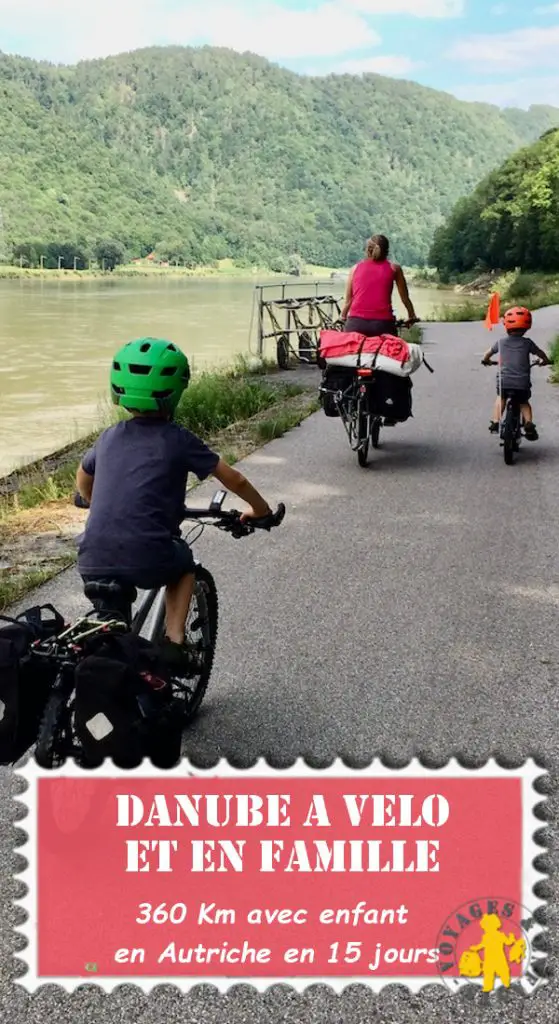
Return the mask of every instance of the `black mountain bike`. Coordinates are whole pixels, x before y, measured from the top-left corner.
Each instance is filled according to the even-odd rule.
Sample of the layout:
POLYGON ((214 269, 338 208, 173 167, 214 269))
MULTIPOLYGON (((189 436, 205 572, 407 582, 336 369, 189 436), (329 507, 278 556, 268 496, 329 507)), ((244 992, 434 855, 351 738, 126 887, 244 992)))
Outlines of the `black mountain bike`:
MULTIPOLYGON (((155 644, 163 638, 165 626, 165 588, 145 592, 134 612, 137 591, 114 580, 88 582, 84 587, 85 596, 92 604, 91 612, 55 636, 34 646, 34 653, 56 667, 56 678, 48 699, 39 730, 35 752, 36 761, 43 767, 53 768, 63 764, 66 758, 72 758, 83 764, 83 753, 76 734, 74 718, 75 686, 75 668, 84 655, 84 648, 93 637, 122 633, 141 635, 155 644)), ((167 751, 170 765, 178 759, 183 729, 198 711, 207 689, 213 665, 218 631, 218 593, 212 574, 195 558, 195 588, 185 631, 185 641, 197 654, 197 668, 191 678, 171 678, 169 693, 160 715, 161 729, 154 728, 154 748, 146 751, 146 756, 161 760, 161 750, 167 751)), ((252 534, 258 529, 270 530, 281 523, 285 514, 285 504, 280 504, 275 512, 265 517, 241 522, 241 512, 221 510, 227 492, 217 491, 207 509, 184 508, 184 521, 196 521, 186 538, 192 545, 207 525, 212 525, 238 539, 252 534)), ((74 504, 87 508, 87 504, 77 495, 74 504)))
MULTIPOLYGON (((521 404, 514 394, 508 394, 506 389, 503 390, 506 400, 505 410, 500 425, 500 440, 503 451, 504 460, 506 465, 512 465, 514 461, 514 455, 519 452, 522 438, 522 427, 521 404)), ((492 360, 482 363, 486 366, 498 365, 497 361, 492 360)), ((531 368, 545 365, 538 360, 530 364, 531 368)))

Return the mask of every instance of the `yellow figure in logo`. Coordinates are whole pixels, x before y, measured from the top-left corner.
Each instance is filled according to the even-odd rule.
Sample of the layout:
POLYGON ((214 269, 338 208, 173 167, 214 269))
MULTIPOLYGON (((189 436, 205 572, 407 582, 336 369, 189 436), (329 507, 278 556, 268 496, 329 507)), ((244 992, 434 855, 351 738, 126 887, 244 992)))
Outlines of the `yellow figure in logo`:
POLYGON ((495 914, 485 914, 481 919, 480 924, 484 934, 481 943, 469 947, 469 952, 476 953, 483 951, 483 992, 489 992, 493 990, 496 978, 499 978, 505 987, 509 987, 511 982, 510 966, 505 951, 505 947, 513 947, 510 954, 514 953, 515 959, 510 962, 521 963, 525 952, 525 940, 519 939, 512 933, 507 936, 502 930, 501 919, 495 914))

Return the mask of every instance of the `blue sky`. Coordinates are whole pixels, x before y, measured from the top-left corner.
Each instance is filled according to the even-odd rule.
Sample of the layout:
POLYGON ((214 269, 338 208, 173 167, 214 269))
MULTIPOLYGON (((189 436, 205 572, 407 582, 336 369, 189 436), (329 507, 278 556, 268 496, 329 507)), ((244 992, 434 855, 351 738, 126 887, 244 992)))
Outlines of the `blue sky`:
POLYGON ((92 0, 0 0, 0 50, 60 62, 73 62, 150 45, 174 43, 188 45, 211 44, 255 52, 303 74, 360 73, 371 71, 414 80, 453 93, 461 98, 526 107, 533 103, 559 104, 559 2, 524 0, 307 0, 92 0))

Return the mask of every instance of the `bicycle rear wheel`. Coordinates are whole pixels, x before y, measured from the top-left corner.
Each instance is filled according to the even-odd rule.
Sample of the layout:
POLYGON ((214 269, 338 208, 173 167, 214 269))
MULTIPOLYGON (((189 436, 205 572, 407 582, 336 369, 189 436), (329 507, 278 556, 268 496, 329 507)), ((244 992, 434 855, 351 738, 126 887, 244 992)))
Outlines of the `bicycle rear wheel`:
POLYGON ((359 445, 357 449, 357 456, 359 465, 364 469, 368 463, 369 448, 371 439, 369 432, 369 420, 368 415, 364 408, 364 404, 360 401, 358 405, 357 414, 357 434, 359 445))
POLYGON ((371 429, 371 442, 374 449, 378 449, 379 445, 380 432, 382 421, 380 417, 374 417, 372 422, 371 429))
POLYGON ((68 705, 69 696, 65 689, 57 684, 61 681, 58 678, 47 702, 39 728, 35 750, 35 759, 40 767, 51 769, 57 768, 64 764, 72 745, 71 711, 68 705))
POLYGON ((503 442, 503 452, 504 460, 506 465, 512 465, 514 461, 514 452, 517 450, 516 441, 518 422, 518 414, 511 403, 509 402, 507 406, 503 428, 502 438, 503 442))

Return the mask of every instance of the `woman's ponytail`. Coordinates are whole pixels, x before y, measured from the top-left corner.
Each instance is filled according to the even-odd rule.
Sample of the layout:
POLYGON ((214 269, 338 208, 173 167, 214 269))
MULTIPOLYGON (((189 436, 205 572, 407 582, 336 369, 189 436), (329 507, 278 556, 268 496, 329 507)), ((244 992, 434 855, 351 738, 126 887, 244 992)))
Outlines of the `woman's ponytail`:
POLYGON ((379 262, 387 258, 389 250, 389 242, 385 235, 375 235, 368 239, 366 250, 367 258, 371 259, 374 261, 379 262))

